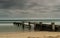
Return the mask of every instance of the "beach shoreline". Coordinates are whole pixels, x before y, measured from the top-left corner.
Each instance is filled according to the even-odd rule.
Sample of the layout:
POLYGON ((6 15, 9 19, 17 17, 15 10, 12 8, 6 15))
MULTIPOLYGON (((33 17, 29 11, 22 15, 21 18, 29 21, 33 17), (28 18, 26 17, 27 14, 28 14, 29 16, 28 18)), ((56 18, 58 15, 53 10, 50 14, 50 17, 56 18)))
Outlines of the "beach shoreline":
POLYGON ((60 38, 60 32, 51 32, 43 31, 37 32, 31 31, 33 32, 6 32, 2 33, 4 32, 0 33, 0 38, 53 38, 51 37, 56 38, 60 38))

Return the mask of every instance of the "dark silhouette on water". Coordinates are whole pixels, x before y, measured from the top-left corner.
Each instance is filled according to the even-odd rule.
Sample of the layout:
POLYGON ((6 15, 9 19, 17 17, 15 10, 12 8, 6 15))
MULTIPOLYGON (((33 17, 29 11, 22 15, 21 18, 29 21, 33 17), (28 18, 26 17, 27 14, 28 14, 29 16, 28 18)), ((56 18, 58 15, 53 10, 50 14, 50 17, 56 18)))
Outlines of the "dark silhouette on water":
POLYGON ((13 23, 13 24, 19 27, 22 23, 16 22, 13 23))
POLYGON ((24 26, 25 28, 24 22, 23 20, 22 25, 22 29, 24 30, 25 29, 24 26))
POLYGON ((42 30, 42 22, 38 23, 40 24, 35 23, 34 25, 34 29, 35 31, 39 31, 42 30))
POLYGON ((31 25, 30 24, 32 23, 28 22, 29 28, 30 31, 31 29, 31 25))
POLYGON ((54 22, 51 23, 52 29, 52 31, 55 31, 55 27, 56 27, 54 22))
POLYGON ((20 22, 13 22, 13 24, 20 28, 21 25, 22 27, 22 29, 25 30, 25 28, 28 28, 28 30, 31 30, 31 24, 34 24, 34 31, 60 31, 60 26, 59 25, 55 25, 55 23, 53 22, 50 24, 44 24, 41 22, 37 23, 33 22, 35 23, 29 22, 28 21, 28 25, 24 24, 24 21, 20 22))
POLYGON ((40 28, 40 32, 42 29, 42 22, 39 22, 40 28))

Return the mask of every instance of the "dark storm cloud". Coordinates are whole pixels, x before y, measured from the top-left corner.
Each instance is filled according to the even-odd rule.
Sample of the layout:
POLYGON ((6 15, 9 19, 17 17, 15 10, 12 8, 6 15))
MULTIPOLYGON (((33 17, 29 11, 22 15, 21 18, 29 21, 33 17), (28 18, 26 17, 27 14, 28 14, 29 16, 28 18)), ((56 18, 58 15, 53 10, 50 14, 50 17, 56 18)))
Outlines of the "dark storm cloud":
POLYGON ((24 0, 0 0, 0 9, 4 9, 13 8, 21 8, 21 10, 24 6, 24 0))
POLYGON ((27 9, 32 7, 36 5, 37 4, 33 2, 29 3, 29 0, 0 0, 0 9, 27 9))
POLYGON ((5 9, 6 7, 6 9, 14 5, 14 4, 13 0, 0 0, 0 9, 5 9))

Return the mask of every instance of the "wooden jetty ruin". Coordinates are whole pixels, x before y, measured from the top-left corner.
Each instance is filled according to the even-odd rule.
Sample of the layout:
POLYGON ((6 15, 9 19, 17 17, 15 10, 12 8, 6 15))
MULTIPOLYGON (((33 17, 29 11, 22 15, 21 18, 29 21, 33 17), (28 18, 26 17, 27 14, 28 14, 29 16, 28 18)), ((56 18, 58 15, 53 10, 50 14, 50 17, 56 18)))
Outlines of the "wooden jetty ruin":
POLYGON ((35 23, 37 22, 28 22, 27 21, 28 25, 24 24, 26 22, 22 21, 24 22, 13 22, 13 24, 20 28, 19 26, 22 26, 23 31, 25 28, 28 28, 28 30, 31 30, 31 26, 32 28, 31 24, 34 24, 34 31, 60 31, 60 25, 57 25, 53 22, 50 23, 52 24, 43 24, 43 22, 35 23))

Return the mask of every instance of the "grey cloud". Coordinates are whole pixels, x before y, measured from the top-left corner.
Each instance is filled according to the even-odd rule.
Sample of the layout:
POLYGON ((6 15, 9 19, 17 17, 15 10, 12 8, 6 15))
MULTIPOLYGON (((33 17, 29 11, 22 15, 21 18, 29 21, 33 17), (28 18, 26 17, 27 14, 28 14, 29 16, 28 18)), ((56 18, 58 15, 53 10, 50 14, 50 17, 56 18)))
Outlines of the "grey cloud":
POLYGON ((4 1, 0 0, 0 9, 2 9, 5 9, 3 10, 2 11, 1 13, 1 10, 0 11, 0 17, 4 17, 15 18, 60 18, 60 0, 2 0, 4 1))
POLYGON ((13 9, 13 7, 17 8, 17 7, 21 9, 24 7, 24 0, 7 0, 9 1, 5 0, 0 0, 0 9, 10 9, 12 7, 13 9))
POLYGON ((0 0, 0 9, 16 9, 14 8, 19 9, 27 9, 31 8, 35 6, 46 6, 44 7, 48 6, 52 6, 57 5, 59 4, 59 0, 36 0, 38 1, 34 0, 0 0))

